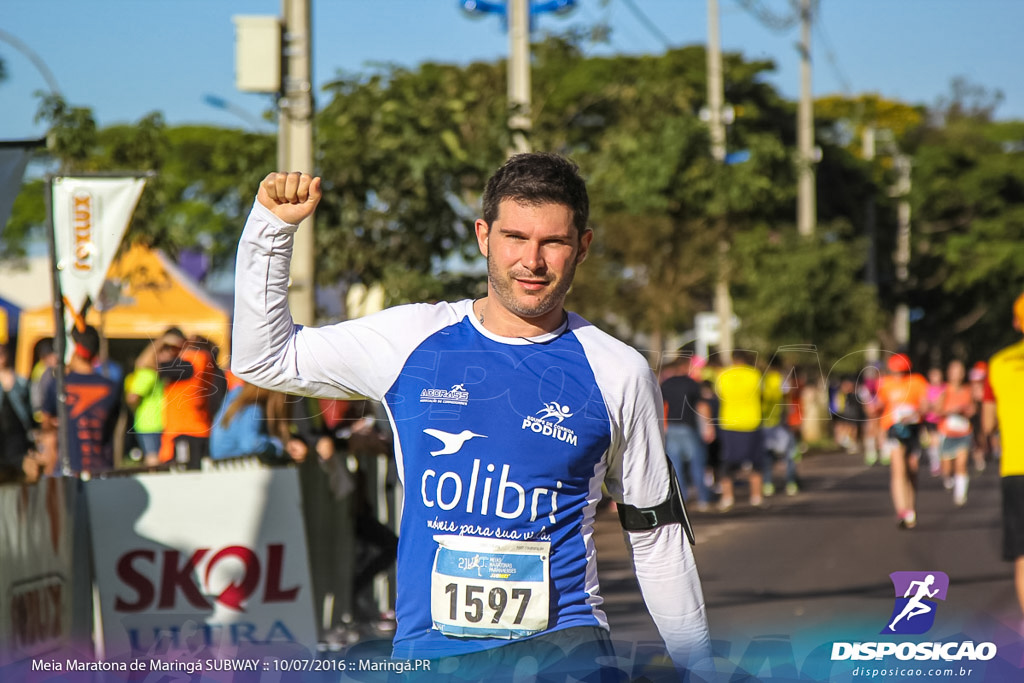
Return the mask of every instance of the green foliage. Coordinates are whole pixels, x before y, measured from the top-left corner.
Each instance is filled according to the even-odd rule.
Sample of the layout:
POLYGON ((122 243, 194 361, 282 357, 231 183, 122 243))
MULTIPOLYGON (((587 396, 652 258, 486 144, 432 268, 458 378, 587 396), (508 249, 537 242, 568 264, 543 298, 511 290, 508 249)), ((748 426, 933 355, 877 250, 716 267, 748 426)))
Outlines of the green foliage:
POLYGON ((36 121, 46 121, 50 126, 50 152, 61 161, 61 172, 95 170, 92 166, 92 152, 97 140, 97 127, 90 108, 70 106, 58 95, 51 94, 43 97, 36 117, 36 121))
MULTIPOLYGON (((829 361, 842 358, 873 340, 901 293, 894 285, 891 264, 896 198, 890 196, 895 152, 913 155, 913 258, 906 296, 924 314, 912 329, 921 353, 987 353, 1008 337, 1008 304, 1024 286, 1024 151, 1024 122, 992 123, 998 95, 960 82, 940 109, 930 111, 871 95, 818 101, 816 138, 824 151, 817 169, 819 234, 807 240, 795 235, 795 109, 762 78, 772 63, 725 55, 726 99, 737 113, 726 137, 729 151, 749 150, 749 161, 727 166, 712 159, 706 125, 699 118, 707 87, 704 48, 696 45, 647 56, 587 57, 582 46, 596 34, 579 31, 546 38, 533 46, 532 147, 566 153, 578 162, 589 185, 595 241, 570 295, 569 306, 620 335, 656 340, 689 329, 695 312, 710 310, 717 269, 725 267, 742 325, 736 342, 768 353, 785 344, 813 344, 829 361), (868 252, 864 231, 874 204, 881 280, 878 289, 863 284, 868 252), (874 160, 862 158, 862 139, 867 126, 883 131, 874 160), (719 260, 721 243, 732 245, 727 259, 719 260)), ((326 195, 316 218, 317 274, 321 284, 382 283, 389 304, 482 295, 485 285, 473 231, 484 183, 509 150, 505 62, 461 66, 429 63, 410 69, 382 64, 358 74, 341 73, 326 89, 316 123, 316 159, 326 195)), ((126 237, 171 251, 200 246, 222 260, 230 258, 258 183, 275 165, 275 136, 204 126, 169 127, 156 112, 131 125, 98 129, 89 109, 46 97, 38 114, 51 125, 51 154, 62 172, 154 170, 126 237)), ((44 218, 42 181, 25 184, 4 235, 3 254, 16 254, 44 218)))
POLYGON ((319 165, 326 192, 317 216, 318 279, 322 282, 385 281, 385 289, 401 301, 420 288, 404 291, 396 275, 411 272, 428 273, 436 263, 447 263, 450 257, 471 257, 475 246, 471 236, 474 207, 488 172, 502 161, 504 154, 503 73, 497 65, 473 64, 465 68, 426 63, 414 71, 388 66, 364 77, 341 75, 328 89, 331 99, 318 116, 319 165))
POLYGON ((844 231, 843 225, 823 226, 814 237, 801 237, 790 231, 784 233, 763 229, 748 232, 743 241, 733 246, 737 263, 736 312, 743 323, 736 338, 738 345, 772 355, 780 345, 813 345, 829 365, 849 354, 865 348, 874 339, 879 319, 874 289, 861 281, 860 274, 866 252, 865 244, 859 240, 838 239, 844 231))
MULTIPOLYGON (((272 136, 204 126, 167 127, 160 113, 149 114, 135 124, 113 126, 98 130, 89 108, 72 107, 56 96, 47 96, 41 105, 39 116, 50 124, 51 142, 46 153, 56 159, 60 173, 123 172, 152 172, 125 237, 124 244, 140 242, 174 253, 185 248, 200 248, 212 255, 217 263, 233 257, 235 243, 258 183, 273 164, 277 144, 272 136)), ((3 235, 5 254, 23 254, 25 241, 40 232, 45 218, 44 198, 45 182, 37 179, 26 184, 16 200, 11 219, 3 235)))
POLYGON ((706 125, 698 118, 706 93, 705 54, 702 47, 686 47, 657 56, 584 58, 573 45, 551 38, 536 48, 534 142, 539 148, 560 150, 576 158, 588 179, 596 238, 588 261, 580 271, 571 299, 573 307, 610 328, 659 336, 689 328, 694 313, 709 308, 716 267, 715 251, 718 238, 728 238, 751 219, 774 220, 793 198, 792 188, 780 179, 793 177, 789 157, 775 124, 785 119, 784 103, 757 79, 770 65, 764 62, 746 63, 731 54, 725 62, 729 97, 740 114, 728 137, 730 149, 750 149, 751 161, 735 166, 721 166, 711 157, 706 125))
POLYGON ((930 343, 920 350, 931 350, 933 355, 952 350, 975 357, 987 356, 1016 337, 1008 322, 1011 303, 1024 287, 1024 154, 1019 148, 1024 136, 1024 122, 992 123, 986 117, 947 116, 945 126, 931 126, 925 133, 915 155, 912 203, 915 220, 912 271, 915 277, 912 303, 923 310, 925 316, 914 327, 915 336, 930 343))

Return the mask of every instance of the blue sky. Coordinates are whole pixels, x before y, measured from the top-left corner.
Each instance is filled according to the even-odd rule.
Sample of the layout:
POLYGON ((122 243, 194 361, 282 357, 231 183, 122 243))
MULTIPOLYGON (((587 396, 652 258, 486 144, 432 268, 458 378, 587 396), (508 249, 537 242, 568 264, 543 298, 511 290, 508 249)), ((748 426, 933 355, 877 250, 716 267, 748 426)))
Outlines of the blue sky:
MULTIPOLYGON (((268 96, 237 92, 234 83, 234 15, 281 15, 281 0, 5 0, 0 18, 0 53, 9 76, 0 86, 0 139, 40 137, 45 127, 33 121, 38 102, 33 93, 47 86, 38 68, 4 38, 9 35, 22 42, 47 65, 68 102, 92 108, 101 126, 135 121, 151 111, 161 111, 170 124, 205 123, 246 128, 271 103, 268 96), (223 98, 246 115, 218 109, 203 102, 207 93, 223 98)), ((1018 73, 1024 62, 1024 0, 821 0, 818 23, 813 37, 814 95, 873 92, 912 103, 932 104, 948 93, 951 80, 958 75, 1005 95, 997 117, 1024 119, 1024 80, 1018 73)), ((427 60, 457 63, 501 58, 507 53, 507 38, 497 17, 469 19, 455 0, 313 0, 314 80, 320 85, 342 70, 357 71, 370 62, 393 62, 410 67, 427 60)), ((610 45, 593 49, 593 53, 661 53, 666 47, 706 42, 706 0, 578 0, 578 8, 566 17, 543 16, 537 28, 550 31, 604 20, 612 29, 610 45)), ((736 0, 720 0, 723 48, 753 58, 770 58, 779 66, 771 81, 786 97, 797 98, 799 85, 796 27, 777 33, 761 23, 736 0)), ((758 4, 780 17, 791 13, 790 0, 759 0, 758 4)))

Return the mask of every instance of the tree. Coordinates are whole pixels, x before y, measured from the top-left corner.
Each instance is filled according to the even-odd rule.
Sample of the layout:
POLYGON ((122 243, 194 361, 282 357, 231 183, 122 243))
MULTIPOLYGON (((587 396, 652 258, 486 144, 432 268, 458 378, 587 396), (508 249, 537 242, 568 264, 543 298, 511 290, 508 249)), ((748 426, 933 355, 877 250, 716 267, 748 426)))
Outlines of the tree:
POLYGON ((596 320, 626 335, 649 334, 651 347, 658 351, 666 335, 686 329, 695 312, 708 309, 715 267, 715 248, 720 236, 740 235, 747 225, 777 216, 792 192, 776 180, 790 173, 777 124, 785 120, 785 105, 773 90, 759 81, 759 75, 772 66, 766 62, 745 62, 735 54, 725 60, 729 99, 741 114, 730 132, 731 147, 751 149, 751 161, 738 167, 720 167, 711 156, 706 127, 698 117, 706 92, 704 47, 687 47, 656 56, 585 58, 576 46, 554 37, 537 47, 536 88, 541 94, 535 106, 534 138, 540 148, 562 150, 576 158, 589 179, 593 222, 598 232, 590 261, 580 273, 573 305, 596 320))
POLYGON ((812 345, 829 367, 847 357, 853 358, 851 369, 864 358, 856 352, 864 350, 875 338, 879 318, 874 288, 864 282, 862 276, 864 257, 863 242, 835 238, 850 229, 838 223, 819 227, 815 235, 808 237, 798 235, 793 231, 758 230, 750 232, 738 246, 739 278, 736 310, 743 323, 737 338, 740 345, 770 357, 781 346, 812 345))
MULTIPOLYGON (((134 124, 97 128, 90 108, 71 106, 57 96, 47 96, 40 106, 39 117, 50 125, 51 146, 43 153, 53 159, 54 172, 65 174, 116 171, 153 171, 124 238, 125 245, 140 242, 175 254, 181 249, 200 248, 222 263, 231 257, 258 182, 273 164, 275 145, 273 136, 205 126, 167 127, 160 113, 151 113, 134 124)), ((45 181, 38 179, 28 182, 16 200, 4 239, 6 253, 23 253, 25 241, 40 233, 45 220, 44 197, 45 181)))
POLYGON ((979 92, 961 85, 954 88, 953 97, 921 132, 914 158, 912 205, 915 219, 911 271, 913 279, 912 303, 922 314, 912 327, 914 338, 921 340, 917 351, 936 360, 953 355, 970 358, 984 357, 1013 340, 1009 311, 1013 300, 1024 288, 1024 197, 1024 156, 1020 141, 1024 139, 1024 121, 995 122, 990 119, 992 108, 961 101, 958 93, 978 98, 979 92))
MULTIPOLYGON (((318 116, 318 164, 324 180, 325 196, 318 211, 317 225, 318 281, 384 283, 389 302, 404 301, 419 295, 438 296, 469 293, 429 285, 425 278, 413 277, 414 273, 446 272, 454 264, 474 257, 472 222, 476 215, 475 205, 488 171, 503 160, 504 113, 503 76, 499 65, 478 63, 464 67, 427 63, 413 71, 393 66, 380 67, 367 76, 342 75, 326 89, 332 98, 318 116)), ((465 281, 457 277, 445 277, 442 281, 459 289, 465 281)))

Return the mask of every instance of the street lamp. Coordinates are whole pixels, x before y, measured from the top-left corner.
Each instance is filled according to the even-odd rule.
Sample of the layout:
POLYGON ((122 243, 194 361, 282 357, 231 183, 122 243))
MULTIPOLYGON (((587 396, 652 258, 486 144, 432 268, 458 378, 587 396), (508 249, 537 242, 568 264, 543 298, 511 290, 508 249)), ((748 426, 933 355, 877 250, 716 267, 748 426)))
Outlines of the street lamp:
POLYGON ((238 117, 246 122, 253 130, 263 132, 261 129, 265 129, 270 123, 255 116, 243 108, 230 102, 223 98, 212 94, 206 94, 201 98, 204 103, 212 107, 226 111, 238 117))
POLYGON ((533 17, 545 13, 566 14, 576 6, 576 0, 507 0, 503 2, 488 0, 461 0, 461 8, 471 15, 484 14, 497 14, 502 16, 509 36, 508 79, 508 98, 509 114, 508 125, 512 135, 512 153, 529 152, 528 134, 531 127, 530 110, 530 72, 529 68, 530 54, 529 39, 533 24, 533 17))

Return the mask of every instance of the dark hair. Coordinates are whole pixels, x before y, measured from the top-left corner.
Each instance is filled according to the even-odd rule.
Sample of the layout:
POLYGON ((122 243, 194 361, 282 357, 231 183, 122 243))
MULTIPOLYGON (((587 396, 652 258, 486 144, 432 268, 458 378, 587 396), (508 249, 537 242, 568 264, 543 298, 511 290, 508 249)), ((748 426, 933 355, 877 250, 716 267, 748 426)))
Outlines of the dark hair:
POLYGON ((740 363, 753 366, 756 361, 756 355, 751 351, 744 349, 737 349, 732 352, 732 356, 734 363, 740 363))
POLYGON ((552 203, 567 206, 572 212, 574 225, 580 235, 587 229, 589 214, 589 201, 585 182, 580 175, 578 166, 570 160, 557 154, 540 152, 518 154, 513 156, 491 176, 486 185, 483 197, 483 218, 489 225, 498 219, 500 201, 509 199, 530 205, 552 203))
POLYGON ((54 345, 54 341, 52 337, 47 337, 40 340, 35 346, 34 355, 37 360, 55 352, 54 345))
POLYGON ((86 360, 90 360, 98 354, 100 345, 99 335, 95 327, 88 325, 81 332, 77 328, 73 329, 71 335, 74 342, 90 355, 86 360))

